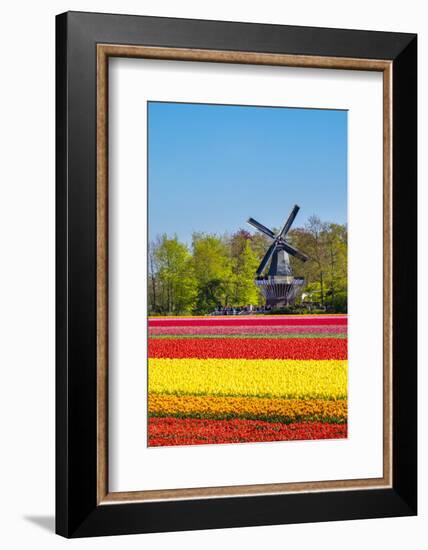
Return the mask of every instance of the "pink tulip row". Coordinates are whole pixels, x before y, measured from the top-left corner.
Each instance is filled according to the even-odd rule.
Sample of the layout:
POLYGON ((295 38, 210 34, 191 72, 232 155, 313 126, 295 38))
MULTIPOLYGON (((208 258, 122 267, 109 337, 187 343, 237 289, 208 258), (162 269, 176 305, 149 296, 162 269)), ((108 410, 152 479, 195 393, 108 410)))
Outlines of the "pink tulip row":
POLYGON ((149 318, 149 327, 167 327, 171 326, 182 327, 219 327, 223 326, 227 327, 234 326, 248 327, 259 326, 267 327, 274 326, 302 326, 306 327, 315 326, 347 326, 347 316, 277 316, 274 315, 270 316, 243 316, 190 318, 149 318))

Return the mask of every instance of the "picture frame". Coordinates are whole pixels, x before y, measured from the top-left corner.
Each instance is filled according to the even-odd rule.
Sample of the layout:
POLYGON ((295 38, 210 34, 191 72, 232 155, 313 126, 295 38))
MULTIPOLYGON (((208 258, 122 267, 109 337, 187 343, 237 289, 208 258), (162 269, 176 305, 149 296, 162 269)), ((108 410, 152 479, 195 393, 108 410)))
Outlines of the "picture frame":
POLYGON ((411 34, 88 13, 70 12, 56 16, 56 443, 56 533, 66 537, 78 537, 387 517, 415 515, 417 511, 417 400, 416 346, 417 300, 416 295, 417 145, 417 35, 411 34), (383 442, 384 476, 378 479, 342 480, 258 486, 211 488, 145 495, 144 489, 121 494, 109 492, 108 481, 108 138, 108 60, 113 57, 125 57, 257 65, 372 71, 383 73, 383 351, 383 442))

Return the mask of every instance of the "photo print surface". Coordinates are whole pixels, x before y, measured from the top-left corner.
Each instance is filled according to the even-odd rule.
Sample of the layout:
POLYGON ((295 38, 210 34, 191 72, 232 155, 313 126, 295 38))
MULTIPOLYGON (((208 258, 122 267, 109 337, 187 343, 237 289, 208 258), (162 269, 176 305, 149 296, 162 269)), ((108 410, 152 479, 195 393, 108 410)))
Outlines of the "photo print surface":
POLYGON ((347 438, 348 420, 347 277, 347 110, 160 102, 149 101, 148 112, 148 447, 347 438))

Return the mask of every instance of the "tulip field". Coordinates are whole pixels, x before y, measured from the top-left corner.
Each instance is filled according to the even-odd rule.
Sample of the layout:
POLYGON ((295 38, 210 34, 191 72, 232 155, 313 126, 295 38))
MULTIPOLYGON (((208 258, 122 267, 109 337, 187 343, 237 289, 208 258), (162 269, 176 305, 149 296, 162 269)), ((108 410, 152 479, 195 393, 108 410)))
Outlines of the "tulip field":
POLYGON ((186 445, 347 438, 347 315, 306 315, 298 316, 260 315, 253 316, 149 318, 148 425, 148 446, 186 445))

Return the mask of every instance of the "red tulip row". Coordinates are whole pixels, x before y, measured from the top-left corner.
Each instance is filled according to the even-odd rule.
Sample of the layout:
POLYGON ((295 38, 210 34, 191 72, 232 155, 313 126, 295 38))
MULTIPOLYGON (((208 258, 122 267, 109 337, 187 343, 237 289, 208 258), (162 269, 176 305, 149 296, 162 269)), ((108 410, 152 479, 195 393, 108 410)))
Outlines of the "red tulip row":
POLYGON ((272 315, 268 316, 242 317, 238 316, 202 318, 153 318, 149 319, 149 327, 188 326, 262 326, 310 326, 314 325, 323 326, 328 325, 347 326, 347 316, 280 316, 272 315))
POLYGON ((149 357, 156 358, 231 358, 254 359, 285 359, 308 360, 324 360, 328 359, 343 360, 347 359, 347 340, 334 338, 290 338, 284 339, 274 338, 270 339, 238 338, 200 338, 172 339, 166 338, 164 339, 149 339, 149 357))
POLYGON ((347 335, 347 325, 288 325, 265 325, 243 326, 239 325, 219 326, 199 326, 195 325, 183 326, 153 326, 149 324, 149 336, 158 335, 181 335, 185 336, 190 335, 244 335, 248 334, 253 335, 286 335, 315 334, 330 335, 333 337, 337 335, 347 335))
POLYGON ((184 445, 233 443, 298 440, 338 439, 347 437, 347 424, 331 424, 320 422, 303 422, 287 424, 252 420, 235 419, 227 420, 211 420, 190 418, 160 417, 151 417, 149 421, 149 446, 161 446, 184 445))

